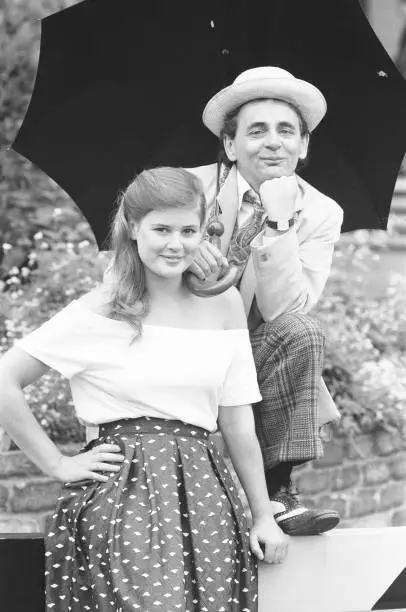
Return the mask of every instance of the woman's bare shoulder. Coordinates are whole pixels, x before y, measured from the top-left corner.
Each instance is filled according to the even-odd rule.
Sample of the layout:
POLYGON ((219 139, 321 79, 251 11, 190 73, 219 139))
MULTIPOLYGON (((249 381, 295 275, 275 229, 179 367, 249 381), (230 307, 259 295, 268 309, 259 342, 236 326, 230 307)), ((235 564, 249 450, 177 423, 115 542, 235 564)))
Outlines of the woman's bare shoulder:
POLYGON ((110 296, 110 292, 106 285, 101 283, 89 292, 85 294, 78 299, 78 302, 91 311, 101 315, 105 315, 109 313, 110 296))
POLYGON ((224 329, 242 329, 247 327, 247 321, 241 296, 239 292, 235 287, 231 287, 223 293, 211 299, 214 300, 220 316, 222 320, 224 329))

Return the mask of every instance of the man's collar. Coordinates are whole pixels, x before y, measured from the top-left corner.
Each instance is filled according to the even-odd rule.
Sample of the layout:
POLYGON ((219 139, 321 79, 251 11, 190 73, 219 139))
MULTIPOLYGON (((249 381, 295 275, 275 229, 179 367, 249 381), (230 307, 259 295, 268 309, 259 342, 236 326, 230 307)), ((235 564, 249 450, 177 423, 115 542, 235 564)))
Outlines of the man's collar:
MULTIPOLYGON (((246 180, 236 168, 237 179, 238 201, 238 211, 240 211, 242 204, 242 200, 244 195, 248 190, 252 190, 252 188, 246 180)), ((301 183, 300 177, 297 177, 298 181, 298 191, 296 199, 295 208, 295 212, 300 212, 303 208, 304 189, 301 183)))
POLYGON ((237 179, 238 201, 238 211, 241 209, 243 196, 248 190, 252 190, 251 186, 249 184, 237 169, 237 179))

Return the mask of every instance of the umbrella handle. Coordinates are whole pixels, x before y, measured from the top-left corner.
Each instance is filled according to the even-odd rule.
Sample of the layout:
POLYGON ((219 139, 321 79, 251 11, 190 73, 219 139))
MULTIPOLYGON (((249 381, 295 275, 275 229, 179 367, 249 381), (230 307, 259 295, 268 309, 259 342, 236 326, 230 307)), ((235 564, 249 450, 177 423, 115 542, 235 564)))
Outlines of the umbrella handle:
MULTIPOLYGON (((200 297, 210 297, 222 293, 234 285, 237 279, 239 270, 236 266, 230 266, 226 265, 222 267, 219 278, 213 281, 202 280, 189 271, 184 274, 185 284, 192 293, 200 297)), ((209 237, 209 241, 219 249, 221 248, 220 237, 224 232, 224 227, 221 221, 216 217, 207 225, 207 233, 209 237)))
POLYGON ((210 282, 200 279, 191 272, 186 272, 184 275, 184 281, 191 293, 200 297, 209 297, 217 295, 225 291, 235 284, 238 276, 238 268, 235 266, 231 266, 230 268, 226 267, 219 279, 210 282))

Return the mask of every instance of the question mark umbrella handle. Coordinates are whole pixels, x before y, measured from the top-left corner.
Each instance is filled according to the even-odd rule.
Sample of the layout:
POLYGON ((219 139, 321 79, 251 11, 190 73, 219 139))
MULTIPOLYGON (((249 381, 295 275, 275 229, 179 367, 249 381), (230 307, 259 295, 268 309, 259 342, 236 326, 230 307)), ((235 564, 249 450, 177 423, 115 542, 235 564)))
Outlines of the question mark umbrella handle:
MULTIPOLYGON (((238 276, 238 268, 234 266, 229 267, 228 265, 222 267, 219 278, 214 281, 208 281, 199 279, 192 272, 186 272, 184 276, 186 285, 193 294, 202 297, 210 297, 222 293, 235 284, 238 276)), ((220 250, 220 238, 224 232, 224 225, 220 220, 215 219, 208 224, 206 229, 210 242, 220 250)))

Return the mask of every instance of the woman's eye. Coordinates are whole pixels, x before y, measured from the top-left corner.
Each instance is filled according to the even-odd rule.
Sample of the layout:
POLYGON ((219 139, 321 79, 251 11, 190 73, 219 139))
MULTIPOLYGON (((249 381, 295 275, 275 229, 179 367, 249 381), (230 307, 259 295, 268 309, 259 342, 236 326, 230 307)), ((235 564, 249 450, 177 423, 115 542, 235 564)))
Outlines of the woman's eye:
POLYGON ((194 235, 198 232, 193 228, 186 228, 183 232, 185 235, 190 236, 194 235))
POLYGON ((168 228, 162 227, 157 227, 156 229, 155 227, 155 231, 159 232, 160 233, 167 233, 169 231, 168 228))

